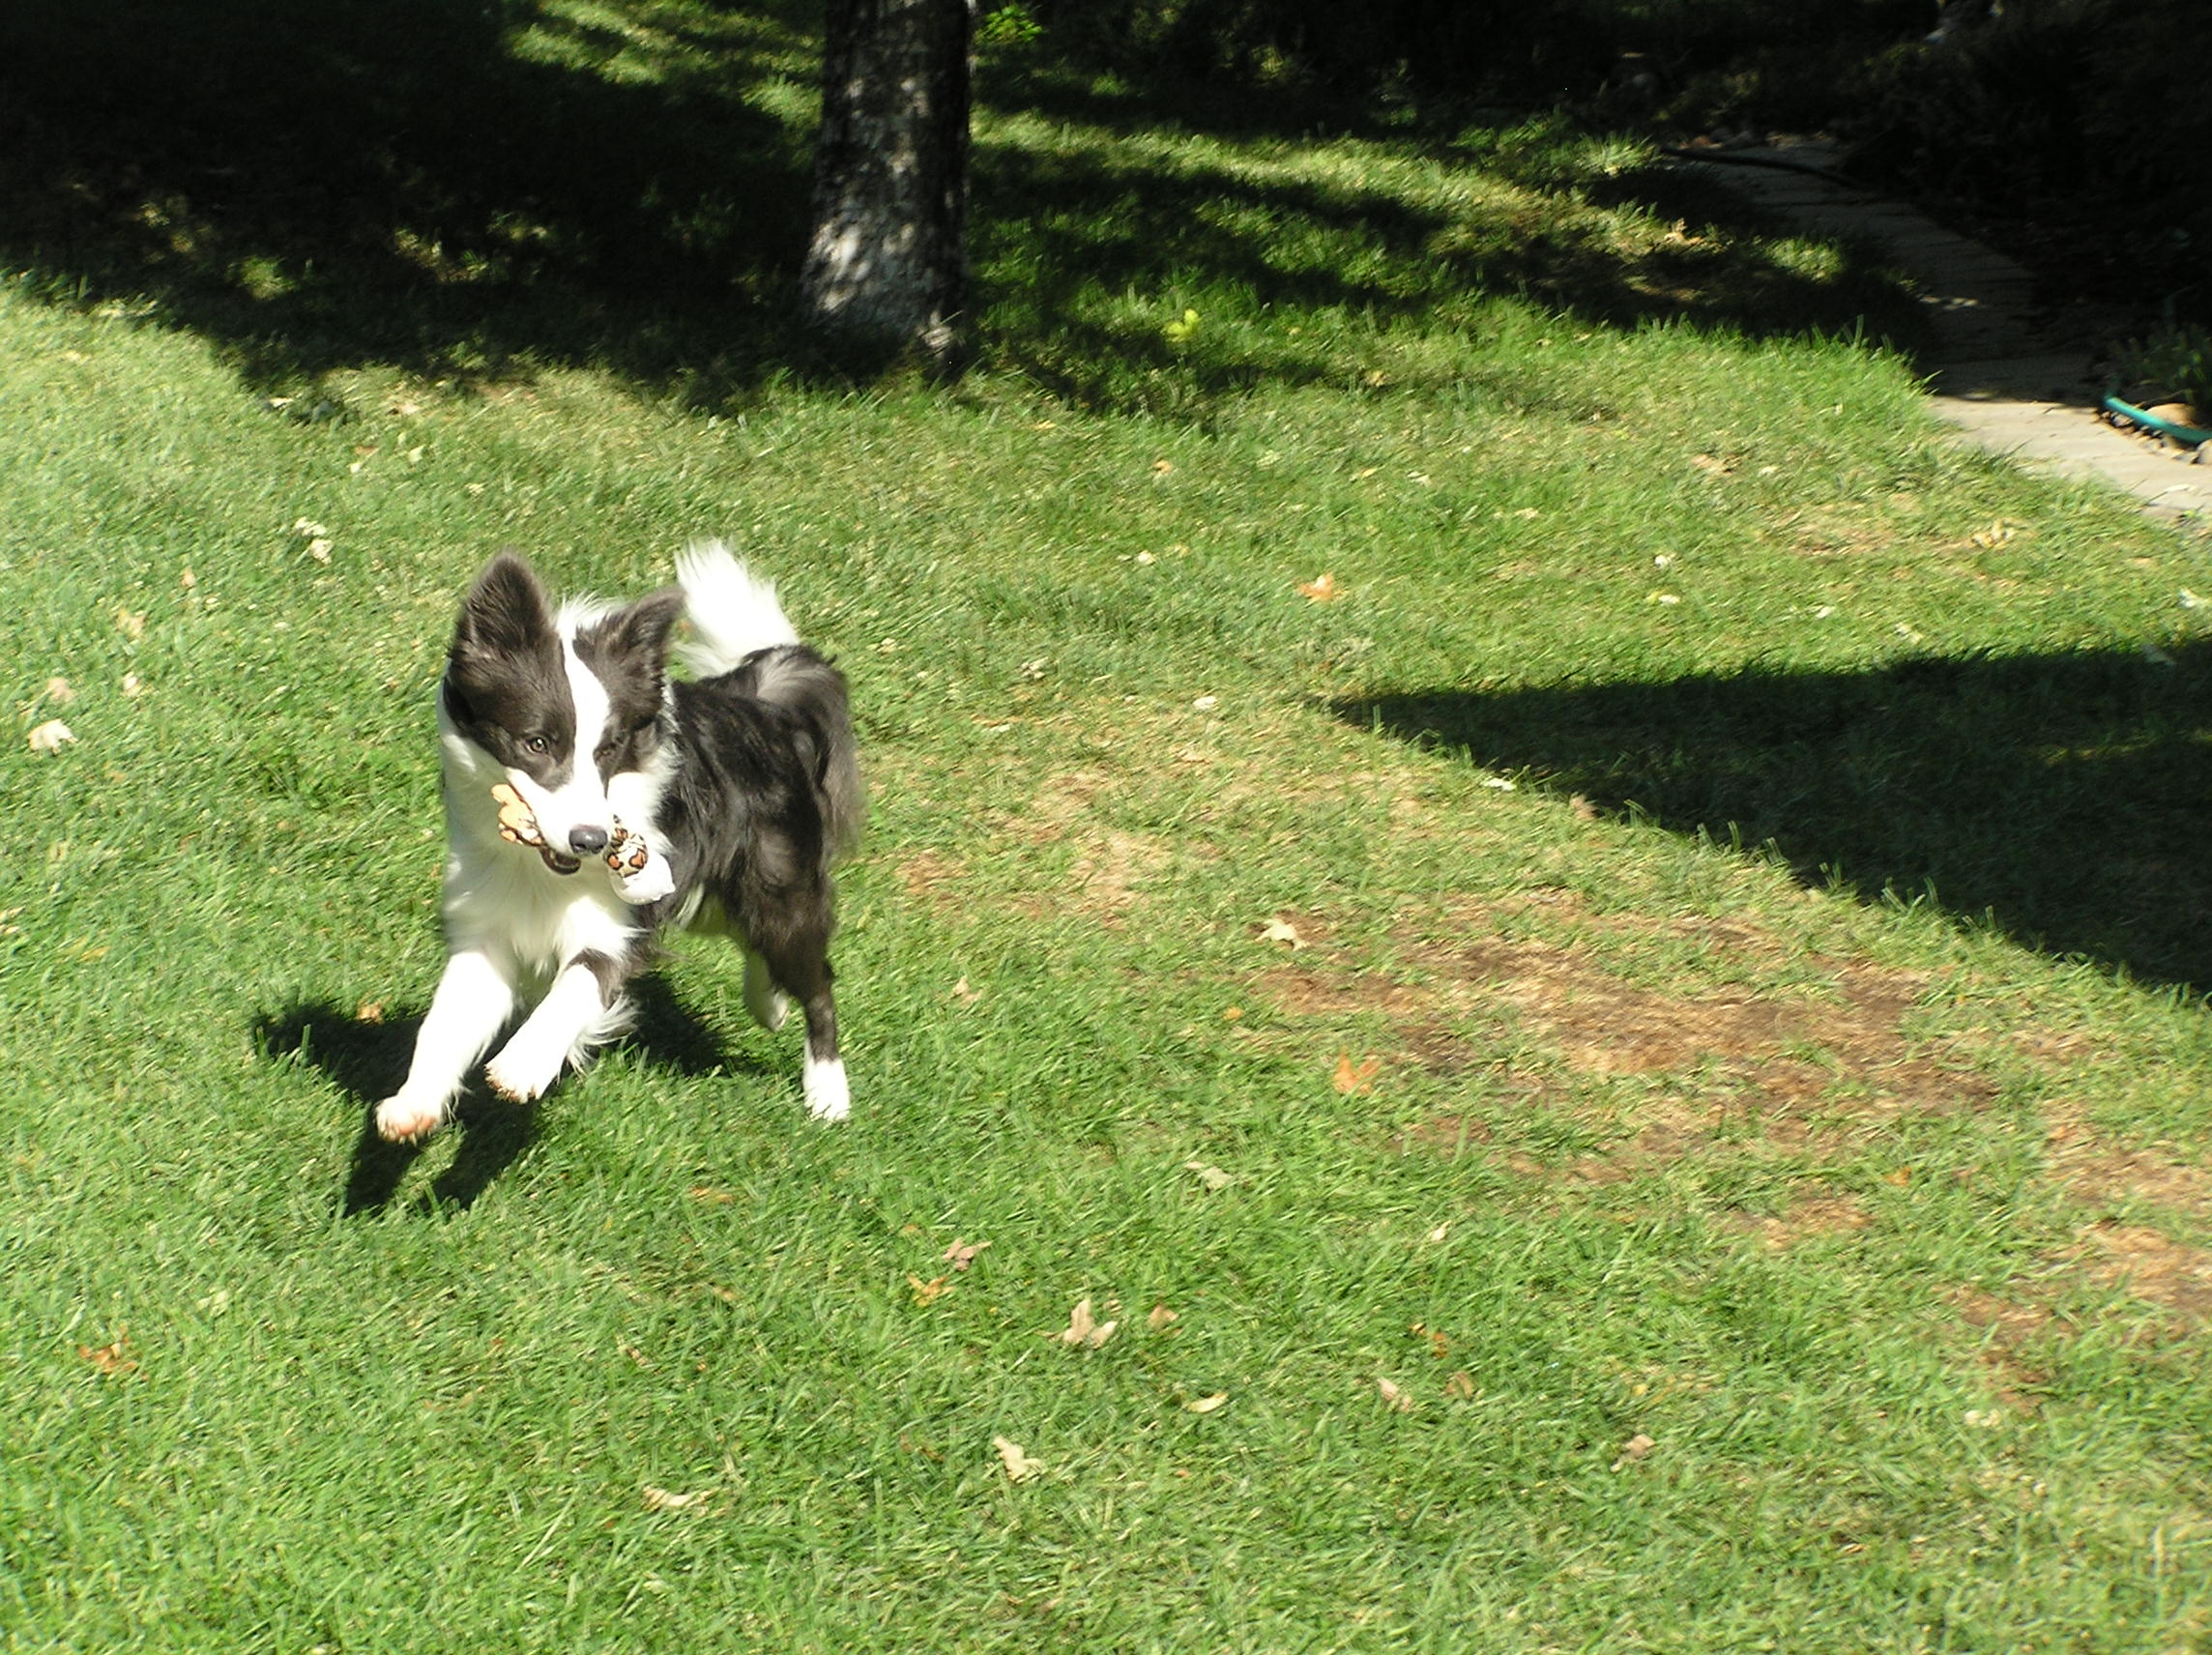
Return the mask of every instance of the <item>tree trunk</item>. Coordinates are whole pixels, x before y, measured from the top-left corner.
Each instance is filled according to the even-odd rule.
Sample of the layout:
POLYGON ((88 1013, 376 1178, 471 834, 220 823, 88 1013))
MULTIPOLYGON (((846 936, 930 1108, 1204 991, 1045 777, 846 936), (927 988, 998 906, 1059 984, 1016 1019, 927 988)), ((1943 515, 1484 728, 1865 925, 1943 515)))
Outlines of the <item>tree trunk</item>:
POLYGON ((970 109, 971 0, 830 0, 827 8, 823 111, 816 164, 810 246, 800 276, 800 307, 808 324, 836 339, 880 349, 917 347, 936 363, 948 365, 960 353, 967 267, 965 244, 970 109))

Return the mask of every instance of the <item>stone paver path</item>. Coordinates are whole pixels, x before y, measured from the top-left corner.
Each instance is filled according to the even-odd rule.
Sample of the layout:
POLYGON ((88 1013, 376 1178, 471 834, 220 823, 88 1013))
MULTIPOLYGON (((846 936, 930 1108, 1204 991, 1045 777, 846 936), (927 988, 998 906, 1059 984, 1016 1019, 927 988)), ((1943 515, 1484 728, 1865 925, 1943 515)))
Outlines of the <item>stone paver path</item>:
MULTIPOLYGON (((1932 396, 1936 410, 1971 443, 2051 475, 2106 481, 2139 500, 2146 510, 2168 521, 2212 525, 2212 467, 2194 465, 2101 423, 2095 417, 2105 386, 2091 370, 2092 338, 2080 321, 2070 325, 2034 306, 2031 273, 2004 255, 1935 223, 1910 207, 1832 178, 1755 164, 1702 161, 1686 155, 1679 164, 1699 166, 1744 196, 1823 236, 1867 238, 1883 245, 1891 261, 1912 277, 1935 316, 1932 396)), ((1823 145, 1730 152, 1738 157, 1835 167, 1837 153, 1823 145)))

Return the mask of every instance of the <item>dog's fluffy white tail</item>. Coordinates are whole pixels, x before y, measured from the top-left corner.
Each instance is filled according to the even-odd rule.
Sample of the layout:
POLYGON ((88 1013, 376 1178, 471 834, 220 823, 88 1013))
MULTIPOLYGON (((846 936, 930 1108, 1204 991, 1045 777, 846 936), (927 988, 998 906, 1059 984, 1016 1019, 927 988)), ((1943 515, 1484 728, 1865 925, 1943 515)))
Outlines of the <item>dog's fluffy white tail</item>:
POLYGON ((676 560, 677 579, 686 595, 686 612, 696 638, 678 647, 677 653, 697 677, 709 678, 730 671, 755 651, 800 641, 782 610, 771 583, 754 578, 722 541, 710 540, 691 543, 676 560))

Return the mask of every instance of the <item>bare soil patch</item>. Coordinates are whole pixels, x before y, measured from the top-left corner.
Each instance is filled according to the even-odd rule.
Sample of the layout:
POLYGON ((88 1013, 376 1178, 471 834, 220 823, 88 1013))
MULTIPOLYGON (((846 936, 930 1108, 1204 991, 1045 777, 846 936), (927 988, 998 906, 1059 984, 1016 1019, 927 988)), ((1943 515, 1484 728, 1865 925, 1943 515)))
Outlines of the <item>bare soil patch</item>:
MULTIPOLYGON (((1580 1181, 1610 1181, 1727 1141, 1790 1152, 1819 1147, 1822 1133, 1897 1117, 1973 1108, 1994 1096, 1994 1086, 1959 1050, 1910 1035, 1906 1028, 1929 979, 1854 962, 1833 969, 1831 989, 1689 988, 1677 993, 1625 980, 1583 944, 1499 934, 1499 919, 1525 916, 1526 909, 1453 914, 1453 941, 1403 931, 1394 939, 1402 968, 1352 964, 1333 948, 1309 946, 1262 975, 1257 986, 1285 1015, 1324 1021, 1381 1015, 1399 1042, 1391 1060, 1447 1074, 1470 1066, 1498 1044, 1462 1036, 1471 1024, 1506 1022, 1554 1050, 1567 1072, 1593 1077, 1644 1076, 1674 1083, 1655 1089, 1629 1133, 1569 1171, 1580 1181)), ((1630 934, 1687 933, 1711 951, 1771 965, 1788 952, 1777 937, 1740 921, 1636 920, 1590 922, 1630 934)), ((1400 1147, 1452 1150, 1471 1140, 1457 1113, 1402 1133, 1400 1147)), ((1590 920, 1566 893, 1546 893, 1541 900, 1580 924, 1590 920)), ((1543 1073, 1500 1075, 1535 1093, 1547 1089, 1543 1073)), ((1325 934, 1319 922, 1293 916, 1308 944, 1325 934)))

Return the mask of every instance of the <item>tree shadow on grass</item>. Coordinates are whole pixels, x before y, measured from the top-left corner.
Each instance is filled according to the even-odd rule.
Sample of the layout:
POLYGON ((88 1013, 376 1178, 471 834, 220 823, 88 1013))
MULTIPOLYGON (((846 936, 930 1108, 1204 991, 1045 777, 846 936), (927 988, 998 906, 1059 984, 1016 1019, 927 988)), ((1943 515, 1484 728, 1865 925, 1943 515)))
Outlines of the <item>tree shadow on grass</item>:
POLYGON ((1151 147, 1134 154, 1103 145, 1044 148, 989 140, 978 145, 974 247, 979 281, 1003 319, 1001 356, 1076 404, 1183 414, 1158 394, 1208 401, 1266 385, 1345 384, 1350 376, 1332 330, 1265 327, 1265 342, 1216 352, 1205 328, 1185 342, 1162 330, 1184 301, 1244 317, 1322 308, 1385 325, 1399 319, 1480 333, 1484 301, 1512 296, 1580 326, 1627 330, 1648 325, 1681 326, 1751 338, 1853 337, 1913 354, 1927 343, 1927 316, 1898 276, 1868 247, 1846 246, 1809 264, 1772 218, 1707 183, 1655 167, 1612 181, 1607 191, 1541 178, 1543 162, 1467 153, 1460 164, 1490 175, 1451 204, 1412 197, 1377 179, 1299 168, 1263 151, 1241 160, 1151 147), (1650 220, 1633 232, 1607 206, 1640 206, 1650 220))
MULTIPOLYGON (((386 1208, 427 1145, 393 1145, 374 1131, 374 1105, 396 1090, 406 1074, 422 1017, 365 1018, 328 1002, 312 1002, 259 1018, 254 1027, 257 1048, 272 1059, 311 1063, 336 1084, 360 1117, 360 1130, 340 1207, 347 1216, 386 1208)), ((424 1211, 468 1207, 504 1172, 530 1151, 536 1142, 537 1105, 517 1106, 491 1096, 478 1076, 473 1078, 455 1105, 448 1131, 459 1137, 453 1157, 418 1203, 424 1211)), ((657 976, 647 976, 631 985, 640 1015, 628 1041, 651 1062, 686 1075, 707 1075, 755 1066, 728 1055, 713 1032, 689 1012, 657 976)))
POLYGON ((2206 856, 2206 808, 2212 800, 2212 646, 2178 650, 2170 666, 2132 653, 1911 659, 1878 671, 1827 673, 1761 669, 1663 682, 1560 686, 1487 693, 1446 688, 1337 702, 1338 715, 1584 798, 1600 811, 1743 846, 1771 846, 1809 886, 1840 879, 1862 892, 1932 899, 1965 923, 1986 923, 2024 946, 2093 961, 2135 980, 2204 994, 2212 984, 2212 858, 2206 856))
POLYGON ((601 366, 644 387, 713 396, 742 389, 790 362, 780 298, 802 243, 807 160, 788 128, 746 101, 804 45, 768 8, 655 15, 650 27, 497 0, 28 0, 0 18, 0 267, 29 273, 34 290, 76 303, 135 305, 213 341, 253 388, 296 390, 331 371, 376 363, 463 384, 555 365, 601 366))
MULTIPOLYGON (((836 380, 864 364, 830 360, 794 326, 789 304, 804 241, 812 132, 765 107, 809 92, 817 53, 802 0, 745 7, 693 4, 590 11, 501 0, 27 0, 0 11, 0 263, 25 290, 82 306, 121 305, 206 338, 255 391, 301 392, 344 370, 382 365, 463 389, 562 367, 592 369, 696 407, 724 407, 785 376, 836 380)), ((1436 313, 1439 304, 1505 293, 1607 326, 1671 320, 1759 334, 1846 332, 1884 308, 1877 283, 1855 266, 1819 277, 1776 263, 1754 241, 1690 240, 1630 249, 1570 187, 1545 187, 1514 210, 1442 211, 1367 185, 1329 186, 1183 162, 1158 110, 1137 109, 1068 146, 979 143, 975 167, 976 288, 999 358, 1074 401, 1145 409, 1147 379, 1168 379, 1200 407, 1263 383, 1342 379, 1344 368, 1311 338, 1238 357, 1170 350, 1155 325, 1100 322, 1095 299, 1199 283, 1266 305, 1323 305, 1377 318, 1436 313)), ((1473 169, 1499 158, 1443 147, 1473 169)))

